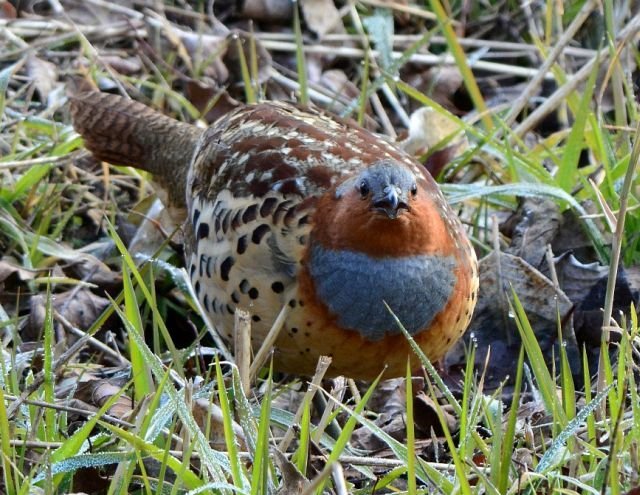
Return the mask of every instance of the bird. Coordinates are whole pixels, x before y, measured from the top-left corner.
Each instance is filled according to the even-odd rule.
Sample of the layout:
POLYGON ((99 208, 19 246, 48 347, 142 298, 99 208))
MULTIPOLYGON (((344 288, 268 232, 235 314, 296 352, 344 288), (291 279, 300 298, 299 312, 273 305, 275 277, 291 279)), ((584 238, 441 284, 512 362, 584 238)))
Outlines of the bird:
POLYGON ((285 323, 273 347, 274 370, 302 376, 312 374, 320 356, 332 357, 328 375, 372 381, 383 372, 385 378, 406 375, 408 359, 413 371, 421 365, 398 324, 398 320, 432 363, 440 360, 467 329, 477 300, 478 271, 476 254, 462 223, 423 164, 381 136, 320 109, 284 101, 266 101, 240 105, 204 128, 177 120, 123 96, 88 90, 70 97, 70 113, 75 130, 82 136, 85 146, 97 159, 118 165, 131 166, 150 172, 159 196, 174 219, 183 224, 186 267, 194 292, 216 330, 226 341, 231 342, 236 307, 250 312, 254 352, 260 345, 284 307, 287 311, 285 323))

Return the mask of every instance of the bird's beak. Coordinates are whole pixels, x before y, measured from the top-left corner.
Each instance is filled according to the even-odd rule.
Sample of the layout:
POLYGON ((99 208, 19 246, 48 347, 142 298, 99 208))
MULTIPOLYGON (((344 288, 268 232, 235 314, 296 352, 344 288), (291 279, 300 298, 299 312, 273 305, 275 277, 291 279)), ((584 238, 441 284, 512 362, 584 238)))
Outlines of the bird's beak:
POLYGON ((409 209, 406 197, 398 187, 389 184, 383 191, 384 195, 374 201, 373 205, 375 209, 386 214, 389 219, 395 219, 405 210, 409 209))

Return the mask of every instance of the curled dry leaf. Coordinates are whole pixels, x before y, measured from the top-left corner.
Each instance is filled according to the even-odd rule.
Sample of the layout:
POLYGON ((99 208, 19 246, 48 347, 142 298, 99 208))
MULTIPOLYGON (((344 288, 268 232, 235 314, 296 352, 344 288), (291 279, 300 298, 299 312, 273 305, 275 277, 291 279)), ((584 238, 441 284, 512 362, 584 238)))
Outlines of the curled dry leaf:
MULTIPOLYGON (((456 92, 463 86, 463 78, 461 73, 457 66, 453 65, 449 66, 438 66, 423 70, 418 66, 407 64, 401 71, 403 80, 412 87, 428 96, 434 101, 449 111, 455 114, 459 114, 458 110, 454 102, 456 92)), ((417 111, 416 105, 419 103, 415 102, 414 107, 417 111)))
POLYGON ((477 344, 476 367, 483 369, 487 355, 490 351, 485 380, 485 390, 493 390, 508 377, 510 383, 514 380, 521 340, 509 304, 512 288, 525 310, 546 360, 549 364, 559 356, 557 323, 559 318, 563 325, 563 336, 571 367, 577 380, 581 381, 582 366, 571 321, 572 304, 568 297, 546 277, 520 257, 507 253, 494 252, 479 261, 479 273, 481 290, 472 322, 465 336, 445 358, 446 367, 452 376, 464 369, 466 360, 465 349, 473 342, 477 344))
MULTIPOLYGON (((414 398, 414 418, 417 438, 431 438, 433 434, 438 437, 444 436, 444 432, 438 414, 437 408, 432 398, 423 392, 421 392, 414 398)), ((454 415, 446 408, 441 406, 443 416, 447 425, 447 429, 451 432, 457 431, 458 427, 458 422, 454 415)))
POLYGON ((327 34, 332 33, 337 34, 346 32, 339 12, 333 0, 301 0, 300 7, 305 21, 308 28, 312 31, 321 39, 327 34))
MULTIPOLYGON (((226 450, 226 443, 224 433, 224 417, 220 407, 207 399, 199 398, 192 401, 192 410, 194 419, 203 432, 209 432, 209 441, 214 449, 221 450, 226 450), (207 428, 207 421, 210 423, 207 428)), ((244 433, 241 427, 237 422, 233 421, 232 427, 236 438, 236 443, 242 451, 247 449, 244 433)))
POLYGON ((213 85, 208 85, 200 81, 193 79, 189 79, 186 85, 186 95, 189 100, 203 115, 204 120, 208 123, 213 123, 219 118, 225 115, 234 109, 242 105, 239 101, 231 97, 227 92, 213 85))
POLYGON ((203 75, 211 79, 221 86, 229 79, 229 70, 221 59, 226 50, 226 35, 216 35, 196 33, 178 29, 174 27, 173 30, 179 37, 181 42, 193 61, 199 64, 206 61, 207 65, 203 71, 203 75))
POLYGON ((430 173, 435 176, 439 174, 445 165, 468 149, 468 141, 459 123, 451 117, 428 107, 422 107, 411 114, 407 139, 399 143, 406 152, 415 156, 420 156, 428 152, 430 153, 426 165, 430 173), (438 145, 439 149, 434 150, 438 145))
POLYGON ((20 281, 24 281, 31 280, 35 277, 36 273, 33 271, 25 269, 21 267, 12 259, 8 257, 3 257, 5 258, 0 259, 0 283, 4 282, 12 276, 16 276, 20 281))
POLYGON ((44 103, 48 102, 49 97, 55 87, 59 85, 58 78, 57 67, 52 63, 42 59, 34 55, 30 55, 25 66, 27 77, 30 78, 42 102, 44 103))
MULTIPOLYGON (((373 422, 387 434, 399 441, 405 442, 407 437, 406 420, 406 381, 402 378, 381 381, 369 403, 371 409, 381 414, 373 422)), ((424 393, 424 379, 420 377, 412 377, 412 383, 414 410, 414 426, 417 439, 431 439, 435 436, 439 438, 444 434, 438 415, 435 403, 429 396, 424 393)), ((354 431, 353 440, 361 448, 372 451, 383 449, 387 445, 377 435, 365 426, 361 426, 354 431)), ((455 418, 447 409, 443 408, 444 415, 449 431, 455 431, 458 426, 455 418)))
MULTIPOLYGON (((241 57, 243 56, 248 68, 252 66, 252 60, 255 56, 258 70, 257 77, 252 84, 263 84, 267 82, 271 76, 272 64, 272 58, 270 54, 258 40, 248 33, 234 29, 227 37, 227 49, 221 59, 229 71, 229 84, 240 84, 244 83, 241 67, 241 57)), ((251 74, 252 78, 256 77, 256 74, 251 74)))
POLYGON ((101 408, 104 404, 114 396, 120 394, 117 400, 108 410, 109 415, 123 420, 127 420, 132 417, 132 413, 134 410, 134 404, 131 398, 122 393, 123 380, 118 379, 92 379, 81 383, 76 392, 75 397, 76 399, 97 409, 101 408))
MULTIPOLYGON (((78 288, 70 291, 52 295, 52 308, 62 316, 75 327, 81 330, 87 330, 110 303, 108 300, 94 294, 88 288, 78 288)), ((30 303, 31 309, 27 324, 22 333, 23 340, 34 341, 41 339, 44 326, 46 300, 43 295, 32 296, 30 303)), ((64 335, 63 327, 54 318, 56 335, 60 336, 64 335)), ((68 341, 74 342, 78 337, 74 335, 66 335, 68 341)))
POLYGON ((276 448, 272 448, 271 451, 273 459, 279 470, 282 476, 282 482, 276 493, 280 495, 295 495, 305 493, 310 483, 308 479, 297 469, 296 465, 287 459, 285 455, 276 448))
POLYGON ((548 198, 531 198, 521 200, 516 212, 507 219, 500 227, 502 232, 511 237, 511 245, 505 251, 520 257, 537 269, 544 270, 547 248, 563 225, 562 216, 556 203, 548 198))
MULTIPOLYGON (((582 221, 573 210, 568 209, 562 213, 562 228, 558 230, 557 234, 552 241, 552 248, 555 253, 562 253, 569 250, 573 251, 575 255, 584 261, 591 261, 596 259, 593 249, 593 243, 583 228, 582 221)), ((596 217, 593 221, 607 244, 611 242, 611 233, 605 229, 604 222, 596 217)), ((580 204, 589 215, 599 213, 597 205, 592 201, 585 201, 580 204)))
POLYGON ((123 57, 116 55, 102 55, 100 58, 101 62, 107 64, 110 68, 123 75, 131 76, 142 73, 143 66, 139 58, 134 56, 128 57, 123 57))
POLYGON ((240 15, 245 18, 262 21, 274 21, 286 23, 292 19, 294 2, 287 0, 243 0, 240 11, 240 15))

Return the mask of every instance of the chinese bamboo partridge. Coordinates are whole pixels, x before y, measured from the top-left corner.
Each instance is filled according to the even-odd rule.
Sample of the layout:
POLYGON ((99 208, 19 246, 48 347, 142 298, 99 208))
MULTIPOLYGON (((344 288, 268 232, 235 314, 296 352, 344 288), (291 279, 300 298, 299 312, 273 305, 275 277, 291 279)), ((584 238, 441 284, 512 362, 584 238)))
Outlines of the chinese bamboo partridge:
POLYGON ((275 345, 274 362, 277 369, 296 374, 311 374, 320 355, 332 356, 331 373, 364 379, 375 378, 386 366, 386 376, 404 375, 408 356, 416 366, 416 358, 384 303, 391 309, 431 360, 439 360, 466 329, 475 305, 478 283, 476 255, 455 213, 450 209, 432 177, 419 162, 383 139, 352 123, 328 117, 321 112, 279 102, 246 105, 227 114, 205 130, 173 120, 139 103, 117 96, 91 92, 72 97, 71 111, 75 128, 84 138, 86 146, 98 159, 151 171, 165 193, 164 201, 184 223, 188 269, 194 290, 218 331, 230 339, 236 306, 251 312, 254 346, 258 346, 286 304, 290 313, 275 345))

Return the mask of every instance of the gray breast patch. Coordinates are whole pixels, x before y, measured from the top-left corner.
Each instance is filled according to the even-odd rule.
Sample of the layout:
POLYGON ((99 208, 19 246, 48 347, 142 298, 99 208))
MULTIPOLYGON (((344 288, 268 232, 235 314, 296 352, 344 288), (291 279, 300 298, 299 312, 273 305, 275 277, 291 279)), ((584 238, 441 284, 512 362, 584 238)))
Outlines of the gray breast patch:
POLYGON ((456 282, 454 258, 450 256, 422 255, 382 259, 368 256, 362 253, 344 250, 330 250, 316 244, 311 247, 309 269, 318 297, 338 319, 338 325, 356 331, 369 340, 379 340, 387 334, 399 334, 400 330, 382 302, 385 301, 410 333, 414 334, 427 326, 446 304, 456 282))

